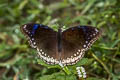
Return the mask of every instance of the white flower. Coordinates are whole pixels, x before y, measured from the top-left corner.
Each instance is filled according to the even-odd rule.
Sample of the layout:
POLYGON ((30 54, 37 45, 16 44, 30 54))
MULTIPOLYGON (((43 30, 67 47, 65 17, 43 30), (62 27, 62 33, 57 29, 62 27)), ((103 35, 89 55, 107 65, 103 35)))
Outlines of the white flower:
POLYGON ((87 77, 86 74, 85 70, 82 66, 80 67, 76 67, 77 73, 78 73, 78 77, 80 78, 83 77, 81 78, 86 78, 87 77))

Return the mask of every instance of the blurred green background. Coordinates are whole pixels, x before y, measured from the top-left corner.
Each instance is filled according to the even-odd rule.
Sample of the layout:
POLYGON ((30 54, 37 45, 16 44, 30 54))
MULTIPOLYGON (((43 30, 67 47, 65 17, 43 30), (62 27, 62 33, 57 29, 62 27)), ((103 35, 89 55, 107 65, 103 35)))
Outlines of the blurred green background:
POLYGON ((51 67, 42 63, 38 64, 37 60, 36 51, 30 47, 26 39, 20 30, 20 26, 27 23, 31 22, 35 22, 46 25, 50 26, 54 29, 57 29, 59 25, 60 26, 64 26, 68 27, 78 25, 89 25, 94 26, 101 29, 102 31, 102 37, 98 40, 95 43, 92 47, 92 48, 87 51, 84 58, 79 63, 75 65, 77 66, 81 66, 82 64, 85 68, 87 73, 87 80, 120 80, 120 0, 0 0, 0 80, 79 80, 76 73, 74 68, 75 66, 70 66, 68 67, 71 72, 73 72, 73 74, 68 75, 61 69, 57 67, 51 67))

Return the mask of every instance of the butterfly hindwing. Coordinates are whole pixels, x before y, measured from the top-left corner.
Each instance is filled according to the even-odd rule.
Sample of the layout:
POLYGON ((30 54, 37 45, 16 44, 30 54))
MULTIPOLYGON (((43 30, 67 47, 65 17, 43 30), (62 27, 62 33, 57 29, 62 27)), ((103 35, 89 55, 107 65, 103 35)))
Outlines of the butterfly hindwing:
POLYGON ((58 62, 56 58, 57 54, 57 32, 47 26, 40 24, 28 23, 30 24, 26 24, 21 27, 22 32, 23 32, 28 39, 29 42, 32 47, 37 49, 38 51, 38 56, 49 64, 57 64, 58 62))
POLYGON ((100 34, 99 30, 96 28, 89 26, 75 26, 77 27, 72 27, 66 30, 62 33, 62 44, 63 50, 62 54, 63 53, 61 57, 63 60, 62 62, 65 64, 69 65, 74 64, 80 60, 83 56, 86 50, 88 50, 88 49, 97 39, 100 34))

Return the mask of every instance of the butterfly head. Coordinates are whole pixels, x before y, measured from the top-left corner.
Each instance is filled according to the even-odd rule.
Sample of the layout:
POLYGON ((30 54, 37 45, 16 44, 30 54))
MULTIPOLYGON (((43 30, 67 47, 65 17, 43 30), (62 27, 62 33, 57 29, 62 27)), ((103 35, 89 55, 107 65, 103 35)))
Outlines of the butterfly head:
POLYGON ((62 32, 62 27, 60 26, 59 25, 58 32, 62 32))

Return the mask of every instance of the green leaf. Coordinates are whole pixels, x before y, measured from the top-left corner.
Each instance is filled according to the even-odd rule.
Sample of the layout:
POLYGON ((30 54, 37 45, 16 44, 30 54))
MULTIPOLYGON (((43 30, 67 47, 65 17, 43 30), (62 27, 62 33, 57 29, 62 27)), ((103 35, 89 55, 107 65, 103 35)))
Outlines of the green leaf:
POLYGON ((43 60, 39 59, 37 59, 38 64, 42 65, 48 68, 62 68, 58 65, 52 65, 46 64, 43 60))
POLYGON ((102 79, 98 78, 90 77, 85 80, 105 80, 107 79, 101 78, 102 79))
POLYGON ((38 80, 77 80, 75 75, 66 75, 65 73, 61 72, 57 73, 56 73, 49 75, 43 75, 41 78, 40 76, 38 80))
POLYGON ((83 58, 75 65, 77 66, 81 66, 89 63, 89 59, 87 58, 83 58))

